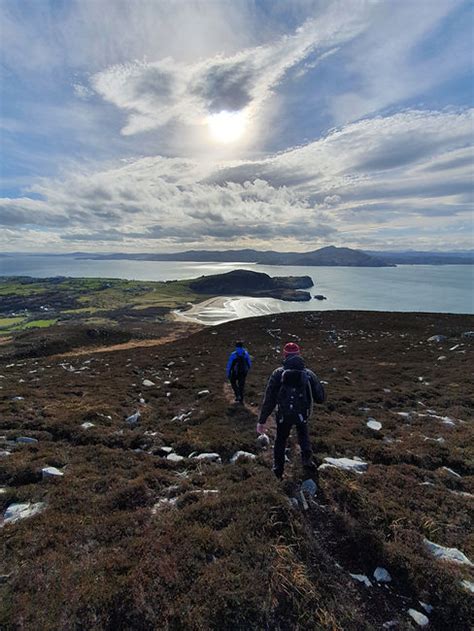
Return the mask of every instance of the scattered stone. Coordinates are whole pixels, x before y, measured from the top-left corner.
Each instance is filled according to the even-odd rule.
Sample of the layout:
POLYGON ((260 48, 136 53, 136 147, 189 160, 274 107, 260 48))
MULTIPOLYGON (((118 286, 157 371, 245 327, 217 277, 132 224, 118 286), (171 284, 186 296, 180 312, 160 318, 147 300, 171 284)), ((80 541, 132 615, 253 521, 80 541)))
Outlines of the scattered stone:
POLYGON ((55 467, 50 466, 48 467, 44 467, 41 471, 42 475, 42 479, 44 480, 62 477, 65 476, 63 475, 65 474, 55 467))
POLYGON ((373 430, 376 431, 380 431, 382 428, 382 424, 374 419, 375 418, 370 417, 367 422, 366 424, 368 428, 373 430))
POLYGON ((256 455, 249 452, 243 451, 237 451, 232 457, 230 460, 231 464, 235 464, 236 463, 240 460, 256 460, 256 455))
POLYGON ((459 348, 461 346, 458 344, 456 345, 455 345, 450 348, 449 347, 449 351, 453 351, 459 348))
POLYGON ((1 449, 0 450, 0 457, 7 457, 11 455, 11 452, 7 450, 1 449))
POLYGON ((222 461, 220 455, 216 453, 202 453, 192 458, 201 462, 207 462, 211 463, 214 462, 218 464, 222 464, 222 461))
POLYGON ((388 583, 392 581, 391 575, 390 574, 386 569, 381 567, 377 567, 374 572, 373 575, 375 580, 380 583, 388 583))
POLYGON ((151 513, 154 515, 161 509, 166 508, 170 508, 175 506, 177 502, 178 498, 162 498, 156 503, 155 503, 151 509, 151 513))
POLYGON ((359 582, 363 583, 366 587, 371 587, 373 586, 371 582, 367 576, 366 575, 358 574, 354 574, 350 573, 351 577, 359 582))
POLYGON ((461 586, 466 589, 472 593, 474 593, 474 582, 466 580, 461 580, 463 581, 460 581, 461 586))
POLYGON ((166 456, 166 460, 177 463, 183 461, 184 459, 184 457, 179 455, 175 453, 171 453, 166 456))
POLYGON ((198 397, 202 397, 206 396, 210 394, 210 391, 206 389, 207 390, 202 390, 197 393, 198 397))
POLYGON ((409 419, 411 418, 411 414, 407 412, 397 412, 396 414, 405 419, 409 419))
POLYGON ((262 448, 266 448, 270 446, 270 439, 267 434, 260 434, 257 439, 257 441, 258 445, 262 448))
POLYGON ((174 450, 172 447, 168 446, 160 446, 156 451, 157 454, 161 456, 167 456, 173 452, 174 450))
POLYGON ((456 477, 461 478, 462 476, 453 470, 445 466, 444 465, 441 469, 455 476, 456 477))
POLYGON ((358 473, 362 473, 368 469, 368 464, 362 461, 354 459, 346 458, 337 458, 325 457, 325 464, 321 465, 318 469, 326 468, 329 466, 338 468, 349 471, 354 471, 358 473))
POLYGON ((447 359, 447 357, 443 355, 441 357, 440 355, 437 359, 437 361, 443 361, 447 359))
POLYGON ((17 437, 16 440, 17 443, 30 444, 35 444, 39 442, 38 439, 30 437, 17 437))
POLYGON ((144 405, 146 403, 144 398, 142 397, 140 398, 139 399, 139 404, 144 405))
POLYGON ((84 429, 89 429, 95 426, 95 424, 90 422, 85 422, 81 424, 81 427, 84 429))
POLYGON ((141 416, 140 412, 138 410, 137 412, 126 418, 126 422, 129 426, 133 427, 134 426, 138 423, 141 416))
POLYGON ((383 392, 389 394, 387 393, 391 393, 391 389, 385 388, 384 387, 383 392))
POLYGON ((46 507, 44 502, 33 503, 27 502, 29 503, 20 503, 10 504, 4 513, 3 524, 8 523, 14 523, 21 519, 32 517, 40 512, 46 507))
POLYGON ((424 542, 429 551, 437 558, 444 561, 448 561, 466 565, 473 566, 473 564, 461 551, 456 548, 450 548, 439 545, 432 542, 424 538, 424 542))
POLYGON ((467 338, 469 338, 474 337, 474 331, 467 331, 462 333, 462 337, 467 338))
POLYGON ((155 386, 155 383, 148 379, 144 379, 142 383, 142 385, 146 387, 150 387, 155 386))
POLYGON ((426 612, 426 613, 431 614, 433 610, 433 606, 430 605, 421 601, 418 601, 421 606, 426 612))
POLYGON ((429 619, 423 614, 414 609, 410 608, 409 610, 408 608, 408 613, 410 616, 418 625, 423 627, 429 624, 429 619))
POLYGON ((434 342, 439 343, 444 342, 447 338, 447 336, 443 335, 434 335, 427 339, 428 342, 434 342))
POLYGON ((306 495, 310 497, 314 497, 317 492, 317 486, 313 479, 309 478, 302 482, 301 490, 306 494, 304 495, 306 495))

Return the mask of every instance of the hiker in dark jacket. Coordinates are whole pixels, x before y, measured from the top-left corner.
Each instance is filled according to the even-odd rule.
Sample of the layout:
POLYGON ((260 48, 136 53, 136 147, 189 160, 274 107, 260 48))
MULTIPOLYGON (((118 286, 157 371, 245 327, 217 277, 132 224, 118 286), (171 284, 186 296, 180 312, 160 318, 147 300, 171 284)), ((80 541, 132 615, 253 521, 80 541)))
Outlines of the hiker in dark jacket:
POLYGON ((251 367, 251 359, 249 354, 243 345, 243 342, 237 340, 236 345, 236 349, 231 353, 227 363, 226 372, 234 392, 236 402, 243 402, 246 376, 251 367))
POLYGON ((311 414, 313 402, 322 403, 325 399, 324 389, 317 376, 310 370, 306 368, 297 344, 290 342, 285 345, 283 366, 274 370, 268 381, 256 430, 259 434, 264 433, 266 421, 276 406, 276 422, 277 430, 274 448, 274 463, 273 470, 277 478, 282 479, 284 468, 286 443, 294 424, 296 428, 301 452, 303 467, 313 469, 315 465, 312 461, 312 453, 308 430, 308 419, 311 414))

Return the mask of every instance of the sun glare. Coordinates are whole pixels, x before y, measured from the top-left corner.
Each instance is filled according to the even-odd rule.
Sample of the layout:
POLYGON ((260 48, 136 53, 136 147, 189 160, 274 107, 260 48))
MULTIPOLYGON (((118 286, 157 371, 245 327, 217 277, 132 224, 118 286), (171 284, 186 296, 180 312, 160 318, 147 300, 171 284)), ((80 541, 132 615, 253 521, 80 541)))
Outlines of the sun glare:
POLYGON ((240 139, 244 133, 247 125, 246 115, 244 111, 222 111, 218 113, 209 115, 207 118, 208 127, 212 138, 216 141, 222 143, 229 143, 234 142, 240 139))

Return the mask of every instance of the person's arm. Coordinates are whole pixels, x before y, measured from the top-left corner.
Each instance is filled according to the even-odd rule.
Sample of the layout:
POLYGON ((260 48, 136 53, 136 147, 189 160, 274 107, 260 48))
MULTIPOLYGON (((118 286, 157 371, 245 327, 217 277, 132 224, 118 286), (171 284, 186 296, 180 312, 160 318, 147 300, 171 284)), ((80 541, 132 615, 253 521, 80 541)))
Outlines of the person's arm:
POLYGON ((310 370, 308 370, 310 387, 311 389, 312 398, 315 403, 322 403, 326 400, 326 396, 324 388, 316 374, 310 370))
POLYGON ((226 368, 226 372, 227 378, 230 378, 231 374, 232 365, 235 358, 235 351, 231 353, 228 360, 226 368))
POLYGON ((277 398, 281 380, 282 369, 278 369, 273 372, 268 381, 259 417, 258 422, 259 425, 264 425, 277 404, 277 398))

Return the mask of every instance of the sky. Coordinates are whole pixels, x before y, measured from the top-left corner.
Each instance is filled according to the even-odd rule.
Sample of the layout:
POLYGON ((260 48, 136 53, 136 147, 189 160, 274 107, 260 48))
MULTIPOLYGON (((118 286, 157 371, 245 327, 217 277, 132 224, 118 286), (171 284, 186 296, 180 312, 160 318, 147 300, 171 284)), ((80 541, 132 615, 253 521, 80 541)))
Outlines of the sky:
POLYGON ((473 248, 473 2, 467 0, 51 0, 0 0, 0 252, 167 252, 194 249, 227 249, 246 248, 307 251, 330 245, 379 250, 457 250, 473 248))

